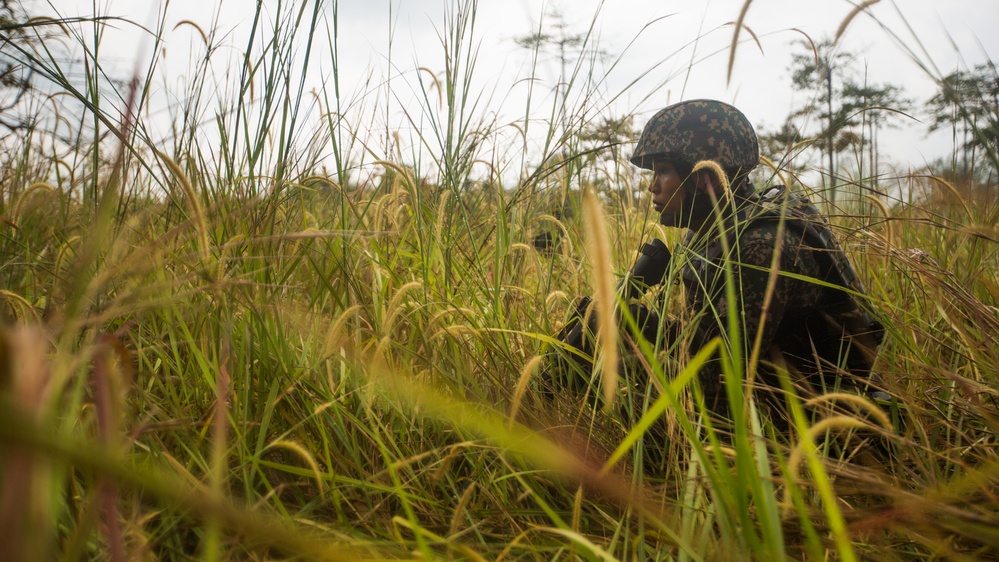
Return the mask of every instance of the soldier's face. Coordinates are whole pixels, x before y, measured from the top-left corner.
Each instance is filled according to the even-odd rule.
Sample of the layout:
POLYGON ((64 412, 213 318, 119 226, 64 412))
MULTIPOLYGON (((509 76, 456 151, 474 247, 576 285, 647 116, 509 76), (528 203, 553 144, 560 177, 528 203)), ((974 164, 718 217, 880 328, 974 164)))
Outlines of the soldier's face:
POLYGON ((649 187, 649 191, 652 195, 653 208, 660 213, 660 223, 669 226, 675 226, 683 207, 686 190, 680 188, 685 178, 681 178, 672 164, 666 160, 655 161, 653 168, 653 178, 649 187))

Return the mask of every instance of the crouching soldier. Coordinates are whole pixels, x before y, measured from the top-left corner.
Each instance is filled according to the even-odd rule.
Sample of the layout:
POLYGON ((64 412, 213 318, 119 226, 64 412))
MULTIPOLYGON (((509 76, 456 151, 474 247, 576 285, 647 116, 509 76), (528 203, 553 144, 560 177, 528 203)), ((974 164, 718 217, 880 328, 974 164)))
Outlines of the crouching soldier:
MULTIPOLYGON (((779 374, 786 372, 799 393, 807 396, 838 389, 864 391, 884 329, 870 314, 856 272, 821 214, 806 198, 792 194, 781 185, 757 192, 747 178, 759 161, 758 139, 751 123, 737 108, 715 100, 693 100, 672 105, 656 113, 644 128, 630 162, 653 173, 649 191, 662 225, 687 229, 685 240, 671 254, 658 239, 646 247, 632 276, 647 286, 661 283, 670 260, 679 260, 689 320, 687 324, 633 304, 630 309, 640 335, 661 349, 675 349, 670 340, 685 331, 691 356, 717 337, 730 355, 738 350, 745 370, 754 348, 760 351, 753 387, 759 403, 765 405, 776 426, 787 427, 779 374), (729 329, 729 315, 733 308, 739 325, 734 334, 729 329)), ((699 386, 708 409, 721 421, 731 416, 724 376, 738 376, 743 385, 748 374, 725 372, 717 352, 698 372, 699 386)), ((587 311, 584 303, 559 337, 581 352, 568 354, 577 359, 561 363, 587 367, 588 323, 581 320, 587 311)), ((556 386, 567 379, 552 377, 550 383, 556 386)))

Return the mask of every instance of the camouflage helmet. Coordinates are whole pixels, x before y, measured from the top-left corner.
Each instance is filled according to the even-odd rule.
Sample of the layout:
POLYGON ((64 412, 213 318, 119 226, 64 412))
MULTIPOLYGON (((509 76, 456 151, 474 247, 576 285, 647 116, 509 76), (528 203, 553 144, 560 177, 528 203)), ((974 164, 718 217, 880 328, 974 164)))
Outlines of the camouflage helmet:
POLYGON ((662 109, 652 117, 643 130, 631 159, 632 163, 642 168, 652 169, 654 160, 663 159, 682 162, 691 166, 702 160, 713 160, 727 171, 741 170, 747 172, 756 166, 759 160, 759 148, 757 136, 752 125, 742 112, 730 105, 719 101, 702 99, 681 102, 662 109))

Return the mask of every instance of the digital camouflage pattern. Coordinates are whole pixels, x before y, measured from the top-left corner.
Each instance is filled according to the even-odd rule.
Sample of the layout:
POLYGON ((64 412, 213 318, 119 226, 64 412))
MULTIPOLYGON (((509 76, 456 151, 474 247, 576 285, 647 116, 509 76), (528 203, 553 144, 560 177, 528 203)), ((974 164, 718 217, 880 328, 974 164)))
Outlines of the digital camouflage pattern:
POLYGON ((740 170, 747 172, 756 166, 759 160, 759 147, 755 130, 744 114, 734 107, 719 101, 702 99, 686 101, 669 106, 655 114, 644 128, 631 159, 632 163, 644 169, 652 169, 654 160, 658 158, 682 162, 691 166, 703 160, 713 160, 727 171, 740 170))
MULTIPOLYGON (((869 375, 883 330, 856 298, 842 288, 862 294, 863 289, 849 261, 823 217, 806 198, 789 195, 782 185, 765 191, 761 197, 754 194, 735 217, 730 217, 727 233, 732 250, 728 257, 724 253, 720 235, 701 240, 689 234, 678 253, 688 260, 683 272, 688 307, 695 315, 696 326, 689 348, 694 353, 713 339, 727 332, 728 311, 734 306, 738 313, 744 357, 748 358, 759 333, 761 361, 756 383, 762 387, 780 388, 775 366, 782 362, 803 395, 825 392, 833 387, 859 388, 869 375), (736 302, 729 302, 724 290, 726 261, 732 266, 736 302), (770 286, 775 255, 779 272, 770 286), (782 212, 785 218, 782 230, 779 221, 782 212)), ((721 368, 717 358, 703 367, 698 376, 708 405, 718 414, 728 413, 721 368)), ((775 410, 782 409, 779 391, 761 396, 775 410)))
MULTIPOLYGON (((786 367, 801 396, 817 395, 834 389, 864 391, 884 331, 867 310, 862 284, 824 217, 807 198, 791 194, 784 186, 771 187, 760 194, 747 184, 747 199, 723 221, 731 252, 726 256, 719 232, 699 237, 691 230, 675 251, 672 259, 680 260, 688 314, 681 318, 659 316, 668 307, 663 303, 653 311, 632 303, 628 311, 647 342, 661 341, 660 349, 674 349, 681 337, 691 357, 716 337, 721 337, 726 345, 741 345, 744 359, 749 357, 759 334, 760 360, 754 380, 760 405, 770 411, 770 418, 776 425, 786 427, 784 404, 777 372, 786 367), (740 321, 738 341, 728 338, 728 313, 734 308, 740 321), (727 266, 731 266, 735 297, 731 302, 725 291, 727 266), (777 275, 770 280, 776 256, 777 275)), ((578 351, 547 372, 548 389, 569 390, 582 394, 589 385, 596 321, 585 297, 558 338, 578 351)), ((697 376, 708 408, 722 418, 730 418, 720 358, 716 355, 703 365, 697 376)), ((638 336, 622 323, 622 335, 638 336)))
MULTIPOLYGON (((680 262, 688 312, 683 318, 662 318, 656 313, 668 310, 664 302, 657 312, 629 308, 640 333, 634 333, 673 351, 680 338, 692 356, 717 337, 728 347, 739 346, 747 365, 757 343, 760 351, 755 372, 740 375, 752 379, 758 399, 776 425, 788 427, 778 372, 787 372, 801 396, 817 395, 835 389, 864 391, 884 330, 868 311, 862 284, 824 217, 811 202, 779 185, 759 193, 744 179, 738 182, 737 196, 709 208, 711 220, 690 232, 673 254, 680 262), (738 337, 728 331, 729 311, 740 320, 738 337), (732 282, 734 298, 730 300, 725 289, 732 282)), ((651 169, 656 158, 692 165, 703 160, 713 160, 729 173, 745 174, 759 163, 758 139, 752 125, 738 109, 714 100, 693 100, 669 106, 653 116, 644 129, 631 161, 638 166, 651 169)), ((584 303, 559 339, 581 352, 572 358, 587 385, 593 348, 586 345, 593 327, 586 320, 590 312, 584 303)), ((706 405, 721 418, 731 417, 718 353, 700 368, 698 376, 706 405)), ((688 195, 698 194, 690 183, 688 195)))
POLYGON ((819 257, 831 262, 830 273, 835 277, 831 280, 841 286, 865 295, 866 291, 852 264, 846 256, 830 228, 827 220, 807 197, 793 194, 783 184, 767 188, 756 200, 756 206, 749 214, 749 220, 780 220, 782 214, 792 227, 799 230, 810 240, 809 246, 826 249, 819 257))

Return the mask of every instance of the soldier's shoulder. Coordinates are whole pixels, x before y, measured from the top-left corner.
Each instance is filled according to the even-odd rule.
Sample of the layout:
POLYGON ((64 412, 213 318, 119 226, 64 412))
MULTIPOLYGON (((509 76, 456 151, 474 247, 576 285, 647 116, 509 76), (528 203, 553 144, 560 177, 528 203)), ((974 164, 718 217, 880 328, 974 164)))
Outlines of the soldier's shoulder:
MULTIPOLYGON (((744 248, 754 246, 771 246, 775 245, 782 228, 779 221, 769 220, 753 220, 748 222, 743 227, 739 239, 739 246, 744 248)), ((786 232, 786 228, 782 229, 786 232)))
POLYGON ((804 231, 796 226, 792 221, 755 221, 747 225, 739 238, 738 246, 742 262, 770 268, 778 247, 780 251, 781 268, 795 270, 805 267, 805 273, 811 269, 808 265, 815 260, 800 260, 801 256, 806 255, 812 250, 811 246, 807 243, 804 231))
POLYGON ((738 236, 738 247, 740 259, 743 263, 755 264, 769 267, 771 262, 781 234, 778 225, 769 221, 749 223, 738 236))

